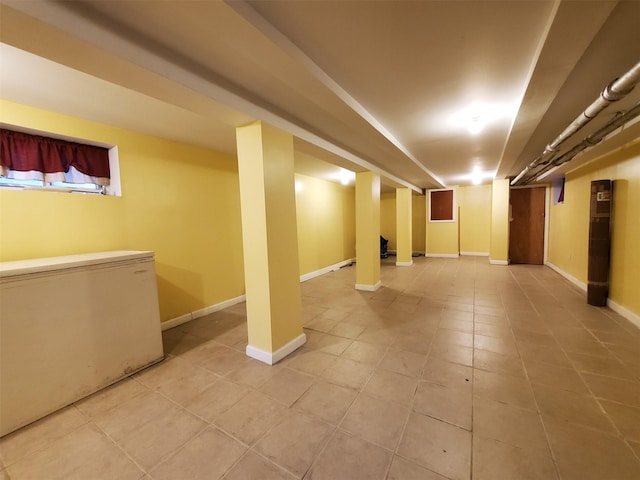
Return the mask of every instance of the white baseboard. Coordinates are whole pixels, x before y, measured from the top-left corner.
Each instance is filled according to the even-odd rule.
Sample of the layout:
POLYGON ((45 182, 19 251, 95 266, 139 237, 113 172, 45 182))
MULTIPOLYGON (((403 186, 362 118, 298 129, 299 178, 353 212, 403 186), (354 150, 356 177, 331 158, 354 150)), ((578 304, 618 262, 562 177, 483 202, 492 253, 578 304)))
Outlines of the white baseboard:
POLYGON ((383 283, 379 280, 375 285, 361 284, 356 284, 355 287, 356 290, 367 291, 377 291, 383 283))
POLYGON ((161 323, 161 327, 162 331, 170 329, 188 322, 197 318, 202 317, 214 312, 219 311, 245 301, 246 299, 246 295, 242 295, 237 297, 223 301, 219 303, 180 316, 161 323))
POLYGON ((426 252, 425 257, 440 258, 459 258, 460 254, 458 253, 453 254, 443 253, 427 253, 426 252))
POLYGON ((397 260, 396 265, 397 266, 403 266, 401 267, 411 266, 413 265, 413 261, 405 262, 398 262, 397 260))
POLYGON ((460 254, 462 256, 489 256, 489 252, 477 252, 461 251, 460 254))
POLYGON ((587 284, 579 280, 575 277, 569 274, 555 265, 549 262, 546 262, 545 266, 547 266, 553 270, 585 292, 587 292, 587 284))
MULTIPOLYGON (((631 322, 639 328, 640 328, 640 315, 637 314, 617 303, 609 298, 607 298, 607 306, 612 310, 631 322)), ((585 292, 588 290, 588 285, 549 262, 545 265, 553 270, 585 292)))
POLYGON ((292 340, 285 345, 274 352, 269 352, 247 344, 246 351, 246 355, 269 365, 273 365, 306 343, 306 335, 303 333, 292 340))
POLYGON ((300 276, 300 281, 301 283, 311 279, 339 269, 343 267, 354 263, 356 259, 352 258, 353 259, 348 259, 315 271, 304 274, 300 276))
POLYGON ((639 315, 624 307, 620 305, 611 299, 607 299, 607 306, 612 310, 631 322, 637 327, 640 328, 640 315, 639 315))
POLYGON ((492 265, 501 265, 506 266, 509 264, 507 260, 495 260, 490 258, 488 262, 492 265))

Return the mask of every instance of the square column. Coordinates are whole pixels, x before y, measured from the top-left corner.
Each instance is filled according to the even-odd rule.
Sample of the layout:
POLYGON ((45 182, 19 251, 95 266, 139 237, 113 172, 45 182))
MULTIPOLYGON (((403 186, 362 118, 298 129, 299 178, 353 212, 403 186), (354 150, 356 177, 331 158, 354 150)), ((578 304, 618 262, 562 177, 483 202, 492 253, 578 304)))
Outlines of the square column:
POLYGON ((356 290, 375 291, 381 286, 380 273, 380 176, 372 172, 358 172, 356 176, 356 286, 356 290))
POLYGON ((508 265, 509 237, 509 211, 510 183, 509 179, 498 179, 493 181, 492 192, 492 207, 490 249, 490 264, 508 265))
POLYGON ((305 343, 306 337, 302 329, 301 295, 298 252, 294 179, 293 136, 263 122, 256 122, 236 129, 241 206, 248 333, 247 355, 269 364, 275 363, 305 343))
POLYGON ((412 254, 413 253, 412 246, 412 191, 408 188, 396 188, 396 266, 409 266, 413 265, 412 254))

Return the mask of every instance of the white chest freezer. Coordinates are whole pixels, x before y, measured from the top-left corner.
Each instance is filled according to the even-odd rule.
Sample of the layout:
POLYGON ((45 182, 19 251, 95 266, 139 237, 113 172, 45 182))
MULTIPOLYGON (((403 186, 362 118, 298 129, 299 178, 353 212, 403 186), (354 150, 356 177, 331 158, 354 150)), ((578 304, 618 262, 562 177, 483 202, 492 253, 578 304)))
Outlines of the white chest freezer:
POLYGON ((0 263, 0 437, 15 430, 164 358, 163 353, 153 252, 115 251, 0 263))

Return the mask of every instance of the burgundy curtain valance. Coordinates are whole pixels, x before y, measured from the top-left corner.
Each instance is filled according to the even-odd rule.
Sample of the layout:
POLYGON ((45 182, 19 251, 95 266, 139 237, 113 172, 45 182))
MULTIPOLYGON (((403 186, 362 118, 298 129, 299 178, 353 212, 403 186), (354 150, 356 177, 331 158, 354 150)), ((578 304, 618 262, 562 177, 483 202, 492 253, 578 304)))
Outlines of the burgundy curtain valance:
POLYGON ((72 167, 79 172, 90 177, 109 179, 110 175, 108 149, 104 148, 35 135, 0 128, 0 165, 3 171, 28 172, 33 171, 45 174, 68 173, 72 167))

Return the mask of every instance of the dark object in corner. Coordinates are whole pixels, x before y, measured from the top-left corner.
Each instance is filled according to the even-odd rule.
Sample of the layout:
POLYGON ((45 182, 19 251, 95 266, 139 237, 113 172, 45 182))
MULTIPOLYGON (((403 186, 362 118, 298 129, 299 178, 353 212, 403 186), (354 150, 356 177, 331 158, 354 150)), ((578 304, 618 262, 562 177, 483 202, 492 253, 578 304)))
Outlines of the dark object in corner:
POLYGON ((388 256, 387 248, 388 240, 386 239, 382 236, 380 236, 380 258, 387 258, 388 256))

